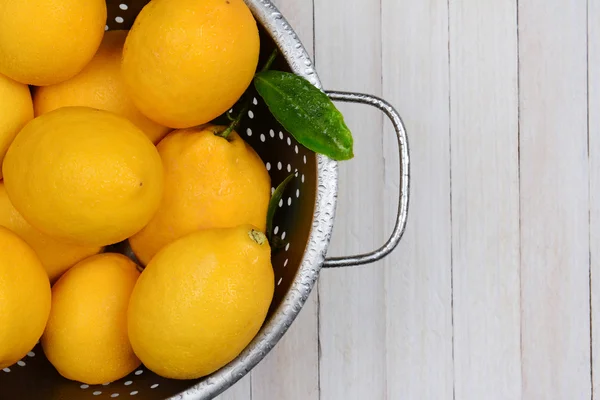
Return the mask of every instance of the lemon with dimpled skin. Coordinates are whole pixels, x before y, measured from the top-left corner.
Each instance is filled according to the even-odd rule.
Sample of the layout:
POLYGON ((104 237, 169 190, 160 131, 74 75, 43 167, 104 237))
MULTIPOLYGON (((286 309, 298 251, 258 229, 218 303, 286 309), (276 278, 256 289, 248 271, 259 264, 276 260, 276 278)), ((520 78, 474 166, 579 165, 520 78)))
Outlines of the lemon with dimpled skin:
POLYGON ((9 199, 3 182, 0 180, 0 225, 9 229, 29 244, 36 253, 49 276, 51 282, 54 282, 63 273, 78 262, 101 251, 102 247, 92 246, 78 246, 63 242, 40 232, 27 223, 14 207, 9 199))
POLYGON ((128 340, 127 329, 127 311, 130 295, 139 276, 136 264, 121 254, 105 253, 93 256, 80 262, 62 276, 52 288, 52 308, 46 329, 41 341, 44 352, 48 359, 63 377, 88 384, 100 384, 112 382, 126 376, 140 365, 140 361, 135 355, 128 340))
POLYGON ((97 50, 103 37, 107 16, 106 0, 0 0, 0 72, 16 81, 26 84, 40 86, 58 83, 66 80, 78 74, 92 58, 97 50))
POLYGON ((32 226, 45 234, 70 243, 86 246, 103 246, 119 242, 134 234, 145 226, 157 210, 162 196, 163 182, 162 162, 155 146, 142 131, 125 118, 109 112, 83 107, 64 107, 38 117, 26 125, 15 139, 6 155, 3 166, 5 186, 11 203, 32 226))
POLYGON ((271 250, 265 235, 252 225, 242 225, 233 228, 213 229, 198 231, 185 236, 165 247, 156 255, 142 273, 131 296, 128 312, 128 334, 135 353, 148 368, 163 377, 175 379, 193 379, 208 375, 232 361, 250 342, 257 334, 265 319, 274 293, 274 275, 271 263, 271 250))
POLYGON ((51 298, 50 283, 45 271, 33 250, 19 237, 4 227, 0 227, 0 328, 0 369, 6 368, 20 360, 34 347, 38 339, 42 336, 50 311, 51 298))
POLYGON ((249 86, 255 74, 259 56, 260 42, 257 24, 250 10, 243 0, 152 0, 140 12, 127 38, 123 53, 123 78, 135 104, 146 116, 163 125, 175 128, 187 128, 209 122, 232 107, 249 86))
POLYGON ((266 217, 270 197, 271 183, 269 174, 260 156, 236 132, 232 132, 227 139, 214 135, 225 128, 212 125, 206 125, 200 127, 174 131, 167 135, 157 146, 162 159, 165 172, 165 188, 160 207, 149 223, 139 232, 129 239, 132 249, 140 261, 145 265, 165 245, 182 236, 200 229, 231 227, 246 223, 255 225, 263 232, 266 228, 266 217))
MULTIPOLYGON (((34 113, 30 91, 28 86, 17 82, 0 74, 0 166, 1 166, 7 150, 15 137, 22 127, 34 117, 34 113)), ((2 173, 0 170, 0 179, 2 179, 2 173)))
POLYGON ((126 92, 121 75, 121 59, 123 47, 128 31, 120 30, 106 32, 100 48, 90 63, 76 76, 64 82, 54 85, 36 88, 33 97, 36 117, 56 109, 67 106, 84 106, 113 112, 127 118, 137 126, 156 144, 170 129, 155 123, 143 115, 135 106, 126 92))

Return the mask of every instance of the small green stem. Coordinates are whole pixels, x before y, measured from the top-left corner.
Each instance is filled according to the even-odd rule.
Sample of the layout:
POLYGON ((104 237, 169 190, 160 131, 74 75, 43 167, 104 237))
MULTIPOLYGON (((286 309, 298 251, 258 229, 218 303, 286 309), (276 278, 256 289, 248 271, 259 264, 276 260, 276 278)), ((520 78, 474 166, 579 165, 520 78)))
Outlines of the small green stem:
POLYGON ((244 103, 243 107, 242 108, 235 119, 233 119, 226 129, 225 129, 220 133, 216 135, 219 136, 225 139, 228 139, 229 135, 235 130, 241 121, 243 117, 243 115, 247 113, 248 109, 249 109, 250 101, 248 98, 244 103))
POLYGON ((264 72, 270 69, 278 54, 278 50, 279 49, 275 48, 270 55, 267 61, 263 67, 260 72, 264 72))
MULTIPOLYGON (((236 129, 244 115, 248 112, 250 105, 250 98, 247 98, 239 112, 236 118, 231 120, 231 123, 221 132, 216 135, 218 136, 227 139, 232 132, 236 129)), ((271 54, 263 67, 260 72, 264 72, 270 69, 278 54, 277 48, 275 48, 271 54)), ((227 116, 231 119, 229 115, 227 116)))

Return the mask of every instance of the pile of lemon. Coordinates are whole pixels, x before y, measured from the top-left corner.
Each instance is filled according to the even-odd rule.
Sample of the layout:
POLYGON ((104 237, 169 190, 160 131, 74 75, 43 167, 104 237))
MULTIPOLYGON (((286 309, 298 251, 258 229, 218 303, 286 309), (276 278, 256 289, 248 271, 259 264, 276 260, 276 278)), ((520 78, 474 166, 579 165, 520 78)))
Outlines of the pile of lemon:
POLYGON ((0 0, 0 163, 0 328, 0 370, 18 361, 40 340, 46 356, 63 377, 88 384, 108 383, 126 376, 142 364, 163 377, 188 380, 210 374, 232 360, 249 344, 264 322, 275 289, 270 249, 265 233, 271 182, 262 160, 236 132, 222 138, 223 127, 210 123, 231 108, 249 86, 257 68, 260 44, 257 24, 243 0, 151 0, 140 13, 130 31, 105 31, 107 12, 105 0, 0 0), (106 247, 127 240, 141 265, 106 247))

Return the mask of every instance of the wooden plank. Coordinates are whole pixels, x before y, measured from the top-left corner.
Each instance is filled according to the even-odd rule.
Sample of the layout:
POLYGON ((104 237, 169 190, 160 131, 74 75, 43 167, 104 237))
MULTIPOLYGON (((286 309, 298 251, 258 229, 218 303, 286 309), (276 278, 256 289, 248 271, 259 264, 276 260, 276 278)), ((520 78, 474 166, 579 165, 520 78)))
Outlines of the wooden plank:
MULTIPOLYGON (((387 399, 426 399, 447 400, 453 397, 452 331, 451 316, 451 252, 449 148, 448 11, 447 0, 382 0, 383 73, 383 97, 397 107, 407 127, 411 153, 412 177, 411 198, 408 226, 398 249, 384 261, 386 342, 387 399)), ((384 137, 385 173, 384 193, 386 234, 391 228, 389 222, 396 216, 399 177, 397 148, 391 127, 387 124, 384 137)), ((383 397, 369 396, 374 399, 383 397)))
MULTIPOLYGON (((385 304, 383 270, 381 264, 356 268, 322 271, 319 288, 320 312, 320 387, 322 399, 384 399, 386 390, 385 357, 385 304)), ((329 255, 348 255, 371 250, 382 243, 383 237, 383 180, 382 115, 364 106, 339 104, 355 137, 355 159, 340 164, 339 200, 333 237, 329 255)), ((315 0, 315 13, 316 66, 325 88, 381 94, 381 64, 380 3, 373 0, 354 0, 350 6, 346 0, 315 0)))
MULTIPOLYGON (((600 198, 600 75, 594 71, 600 71, 600 2, 594 1, 588 1, 588 91, 589 151, 590 197, 590 252, 591 304, 592 342, 592 386, 593 390, 600 387, 600 338, 600 198)), ((599 398, 595 393, 593 398, 599 398)))
POLYGON ((215 398, 215 400, 246 400, 251 399, 251 374, 247 375, 233 386, 220 395, 215 398))
POLYGON ((585 399, 591 397, 589 255, 589 197, 587 143, 587 90, 586 1, 522 0, 519 4, 520 105, 521 253, 523 399, 585 399))
MULTIPOLYGON (((296 320, 277 346, 257 367, 252 373, 252 400, 259 400, 283 399, 288 400, 315 400, 319 399, 318 380, 318 329, 317 325, 318 305, 316 287, 296 320)), ((300 2, 293 0, 278 0, 273 1, 291 25, 308 51, 312 56, 313 48, 313 5, 311 0, 307 0, 300 2)))
POLYGON ((521 399, 520 315, 519 201, 518 76, 517 13, 516 0, 490 2, 468 1, 450 3, 450 51, 452 195, 452 228, 455 392, 458 399, 491 399, 504 400, 521 399))

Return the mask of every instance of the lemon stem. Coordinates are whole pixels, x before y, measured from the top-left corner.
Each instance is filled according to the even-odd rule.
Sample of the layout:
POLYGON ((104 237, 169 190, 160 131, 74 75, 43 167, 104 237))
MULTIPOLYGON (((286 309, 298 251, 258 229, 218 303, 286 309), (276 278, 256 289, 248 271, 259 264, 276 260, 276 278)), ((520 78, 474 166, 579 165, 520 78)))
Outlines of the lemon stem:
MULTIPOLYGON (((216 135, 227 140, 231 133, 235 130, 241 121, 244 115, 248 112, 250 105, 250 96, 245 101, 241 109, 235 119, 233 119, 226 129, 221 132, 216 135)), ((278 50, 279 49, 275 48, 264 65, 260 72, 264 72, 270 69, 278 54, 278 50)))
POLYGON ((260 72, 264 72, 270 69, 278 54, 278 50, 279 49, 275 48, 270 55, 267 61, 260 72))
POLYGON ((219 136, 225 139, 228 139, 229 135, 235 130, 241 121, 242 118, 244 114, 246 114, 249 108, 250 101, 248 100, 247 100, 235 119, 233 119, 226 129, 225 129, 220 133, 216 135, 219 136))

